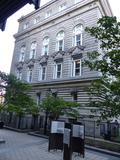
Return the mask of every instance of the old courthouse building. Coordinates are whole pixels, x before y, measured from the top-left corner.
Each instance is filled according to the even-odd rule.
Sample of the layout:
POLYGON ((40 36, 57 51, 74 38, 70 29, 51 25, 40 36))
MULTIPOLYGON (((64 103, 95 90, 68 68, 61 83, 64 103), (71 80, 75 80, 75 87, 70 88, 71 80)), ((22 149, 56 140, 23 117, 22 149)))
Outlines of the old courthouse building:
POLYGON ((40 103, 49 91, 50 92, 64 98, 65 100, 72 101, 78 101, 81 105, 81 116, 87 117, 88 115, 92 114, 86 104, 87 104, 89 100, 89 96, 86 90, 92 81, 100 76, 100 73, 95 71, 91 71, 87 66, 83 65, 83 62, 86 57, 87 52, 95 50, 100 50, 99 43, 96 39, 92 37, 84 31, 86 26, 90 27, 97 25, 98 18, 100 18, 105 15, 112 16, 112 12, 108 0, 51 0, 39 9, 19 19, 19 27, 18 32, 15 36, 15 45, 12 63, 11 68, 11 73, 15 74, 20 80, 26 81, 33 86, 31 94, 37 103, 40 103))

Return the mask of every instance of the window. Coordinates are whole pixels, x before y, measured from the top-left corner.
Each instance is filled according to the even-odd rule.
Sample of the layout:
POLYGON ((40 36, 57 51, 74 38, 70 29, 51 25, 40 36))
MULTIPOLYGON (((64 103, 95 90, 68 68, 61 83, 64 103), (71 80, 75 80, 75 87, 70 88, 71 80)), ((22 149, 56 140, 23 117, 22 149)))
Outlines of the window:
POLYGON ((79 59, 75 60, 73 60, 72 63, 72 77, 79 76, 81 76, 81 60, 79 59))
POLYGON ((73 101, 76 102, 77 102, 78 98, 78 96, 77 92, 74 92, 72 96, 73 96, 73 101))
POLYGON ((40 66, 39 75, 38 81, 39 80, 45 80, 46 78, 46 66, 40 66))
POLYGON ((37 105, 40 105, 41 98, 41 94, 39 93, 37 93, 37 105))
POLYGON ((37 45, 36 41, 32 42, 31 44, 30 57, 30 59, 34 59, 36 54, 36 49, 37 45))
POLYGON ((54 79, 58 79, 62 77, 62 63, 56 63, 54 67, 54 71, 53 76, 54 79))
POLYGON ((64 49, 64 31, 60 31, 57 35, 56 40, 56 51, 63 51, 64 49))
POLYGON ((49 49, 49 37, 45 37, 43 40, 43 48, 42 55, 48 55, 49 49))
POLYGON ((36 17, 34 20, 34 24, 38 23, 40 20, 40 16, 36 17))
POLYGON ((23 25, 23 29, 27 29, 29 25, 29 22, 28 22, 23 25))
POLYGON ((51 16, 52 12, 52 10, 50 10, 46 12, 45 18, 47 18, 51 16))
POLYGON ((32 68, 28 68, 27 78, 27 82, 30 82, 28 83, 32 82, 33 69, 32 68))
POLYGON ((26 50, 25 46, 22 46, 20 51, 19 62, 24 62, 25 54, 25 50, 26 50))
POLYGON ((22 80, 22 71, 21 70, 17 70, 17 79, 22 80))
POLYGON ((82 0, 75 0, 75 4, 79 2, 84 1, 82 0))
POLYGON ((82 25, 78 25, 74 28, 73 32, 74 36, 73 34, 73 46, 77 46, 82 45, 82 38, 83 30, 83 26, 82 25))
POLYGON ((66 3, 64 3, 60 5, 59 8, 59 12, 65 9, 66 9, 66 3))

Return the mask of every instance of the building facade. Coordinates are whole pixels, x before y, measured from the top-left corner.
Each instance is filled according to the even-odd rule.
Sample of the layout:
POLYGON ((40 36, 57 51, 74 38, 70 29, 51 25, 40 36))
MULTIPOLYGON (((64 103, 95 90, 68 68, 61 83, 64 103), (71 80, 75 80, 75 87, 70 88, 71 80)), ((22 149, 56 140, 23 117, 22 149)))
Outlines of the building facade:
POLYGON ((83 65, 84 60, 87 56, 87 53, 96 50, 100 50, 99 43, 96 39, 85 32, 85 27, 89 27, 96 26, 98 19, 105 15, 112 16, 112 12, 108 0, 52 0, 46 4, 39 9, 19 19, 19 26, 18 33, 14 36, 16 40, 15 45, 11 68, 11 72, 15 75, 21 80, 25 81, 31 84, 32 86, 31 94, 35 101, 39 104, 49 91, 50 92, 64 98, 64 99, 68 101, 78 101, 81 105, 81 110, 80 112, 81 116, 86 117, 92 114, 91 109, 87 107, 89 100, 89 96, 87 92, 88 87, 90 86, 91 82, 100 76, 100 73, 95 71, 91 71, 87 66, 83 65))

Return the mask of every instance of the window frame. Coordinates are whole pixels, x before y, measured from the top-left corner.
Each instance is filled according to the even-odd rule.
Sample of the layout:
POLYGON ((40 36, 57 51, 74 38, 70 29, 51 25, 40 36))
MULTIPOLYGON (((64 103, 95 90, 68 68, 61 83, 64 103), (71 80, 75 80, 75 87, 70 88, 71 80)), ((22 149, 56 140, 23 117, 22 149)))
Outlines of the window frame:
POLYGON ((65 37, 65 34, 63 30, 61 30, 60 32, 58 32, 56 37, 56 51, 64 51, 64 37, 65 37), (60 41, 62 41, 62 47, 61 47, 62 49, 60 49, 60 41), (63 33, 61 34, 61 33, 63 33), (63 35, 62 35, 63 34, 63 35))
POLYGON ((33 68, 31 67, 32 68, 28 68, 27 77, 27 82, 30 83, 32 82, 33 76, 33 68))
POLYGON ((43 81, 47 79, 46 78, 47 66, 43 66, 41 65, 39 69, 39 74, 38 79, 39 81, 43 81), (43 69, 45 69, 44 78, 43 80, 43 69))
POLYGON ((37 43, 38 42, 34 41, 31 43, 30 52, 29 59, 35 59, 36 53, 37 43))
POLYGON ((22 46, 20 50, 19 61, 20 62, 24 62, 25 58, 25 53, 26 47, 24 46, 22 46))
POLYGON ((57 61, 54 65, 53 75, 53 79, 61 79, 62 78, 62 63, 61 62, 57 63, 57 61), (58 65, 61 65, 61 70, 60 71, 58 71, 58 65), (59 72, 60 72, 60 77, 58 77, 58 72, 59 72))
POLYGON ((42 46, 43 44, 42 50, 42 54, 40 55, 48 55, 49 53, 49 41, 50 41, 48 36, 47 36, 45 37, 44 37, 43 42, 42 46), (47 51, 46 53, 46 48, 45 48, 47 45, 47 51))
POLYGON ((81 63, 81 59, 74 59, 76 60, 72 60, 72 64, 71 67, 72 65, 71 70, 71 77, 77 77, 81 76, 81 67, 82 67, 81 63), (76 75, 76 68, 77 70, 76 65, 75 63, 78 61, 80 61, 79 71, 80 69, 79 74, 80 75, 76 75))
POLYGON ((73 30, 73 41, 72 39, 73 46, 77 46, 81 45, 82 47, 83 43, 83 25, 81 24, 79 24, 75 26, 73 30), (80 39, 78 42, 77 39, 78 35, 80 38, 80 39), (76 43, 80 42, 79 43, 79 44, 76 43), (78 28, 79 25, 79 30, 78 28))

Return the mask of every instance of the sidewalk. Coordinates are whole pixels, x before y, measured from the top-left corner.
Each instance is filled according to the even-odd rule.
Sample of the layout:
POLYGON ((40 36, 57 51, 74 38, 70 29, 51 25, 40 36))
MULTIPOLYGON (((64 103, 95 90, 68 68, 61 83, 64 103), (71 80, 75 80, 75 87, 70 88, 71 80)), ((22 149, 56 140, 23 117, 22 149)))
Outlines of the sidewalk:
MULTIPOLYGON (((4 139, 6 142, 0 144, 0 160, 63 160, 63 156, 61 151, 53 152, 55 151, 48 152, 48 140, 44 138, 37 137, 29 135, 28 135, 25 133, 20 133, 8 130, 2 129, 4 130, 0 130, 0 137, 4 139)), ((106 154, 87 149, 85 151, 85 158, 79 157, 78 156, 74 154, 72 158, 72 160, 94 160, 119 160, 120 158, 106 154)))

